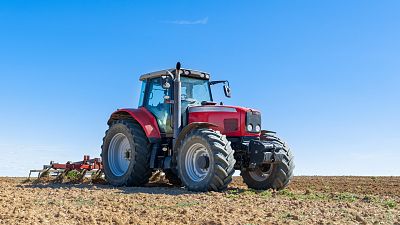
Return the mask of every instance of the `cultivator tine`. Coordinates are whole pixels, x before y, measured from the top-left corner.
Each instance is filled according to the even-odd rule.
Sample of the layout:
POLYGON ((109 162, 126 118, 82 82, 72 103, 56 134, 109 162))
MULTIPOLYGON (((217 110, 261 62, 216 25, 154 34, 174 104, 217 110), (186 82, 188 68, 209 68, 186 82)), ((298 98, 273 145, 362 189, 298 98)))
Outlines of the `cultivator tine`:
POLYGON ((98 170, 92 174, 92 180, 96 180, 101 178, 103 174, 103 171, 104 170, 100 169, 98 170))
POLYGON ((54 181, 56 183, 62 183, 66 174, 68 173, 68 170, 64 170, 63 172, 57 175, 54 181))
POLYGON ((38 178, 40 178, 49 177, 50 175, 50 169, 52 168, 49 168, 44 170, 38 174, 38 178))
POLYGON ((28 178, 28 181, 31 177, 31 174, 35 172, 37 172, 37 170, 30 170, 28 178))
POLYGON ((98 169, 98 170, 93 172, 91 175, 90 180, 90 184, 92 184, 96 182, 100 181, 100 178, 101 180, 103 174, 103 170, 102 169, 98 169))
POLYGON ((87 172, 87 171, 88 170, 84 169, 80 172, 80 176, 78 180, 79 181, 83 181, 85 176, 87 172))
POLYGON ((46 170, 30 170, 28 177, 28 181, 31 177, 33 172, 34 173, 38 173, 37 178, 40 178, 41 174, 46 170))

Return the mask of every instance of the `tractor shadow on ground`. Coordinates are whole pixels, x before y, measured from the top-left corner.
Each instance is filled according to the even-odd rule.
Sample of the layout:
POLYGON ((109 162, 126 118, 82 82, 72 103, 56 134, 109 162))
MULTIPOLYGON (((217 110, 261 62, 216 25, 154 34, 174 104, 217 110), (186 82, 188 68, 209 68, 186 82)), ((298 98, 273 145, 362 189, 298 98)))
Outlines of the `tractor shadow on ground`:
POLYGON ((189 191, 183 187, 174 186, 168 183, 149 183, 144 186, 140 187, 115 187, 108 184, 86 183, 79 183, 71 182, 61 183, 49 181, 26 180, 21 183, 18 187, 24 188, 45 189, 76 189, 99 190, 117 190, 117 193, 128 194, 144 194, 167 195, 195 195, 200 193, 198 192, 193 192, 189 191))
MULTIPOLYGON (((40 179, 32 179, 30 180, 26 179, 19 184, 18 187, 23 188, 46 189, 63 189, 67 190, 74 189, 101 190, 112 190, 122 194, 143 194, 166 195, 171 195, 175 196, 180 195, 196 195, 204 193, 202 192, 195 192, 189 191, 183 187, 173 185, 166 182, 151 182, 141 187, 115 187, 106 183, 107 182, 102 183, 78 182, 55 182, 54 180, 40 179)), ((231 195, 237 195, 250 191, 246 188, 238 187, 235 185, 229 187, 224 193, 231 195)))

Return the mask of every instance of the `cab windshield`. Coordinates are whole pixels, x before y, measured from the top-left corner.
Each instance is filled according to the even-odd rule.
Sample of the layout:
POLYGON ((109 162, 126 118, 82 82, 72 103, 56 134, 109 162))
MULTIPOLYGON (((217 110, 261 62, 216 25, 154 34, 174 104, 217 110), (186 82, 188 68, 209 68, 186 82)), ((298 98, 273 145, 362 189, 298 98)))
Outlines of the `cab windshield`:
POLYGON ((182 76, 181 79, 181 97, 182 103, 183 105, 186 101, 186 104, 195 105, 201 105, 201 102, 206 101, 211 102, 212 98, 210 90, 209 82, 208 80, 198 79, 192 77, 188 77, 182 76))

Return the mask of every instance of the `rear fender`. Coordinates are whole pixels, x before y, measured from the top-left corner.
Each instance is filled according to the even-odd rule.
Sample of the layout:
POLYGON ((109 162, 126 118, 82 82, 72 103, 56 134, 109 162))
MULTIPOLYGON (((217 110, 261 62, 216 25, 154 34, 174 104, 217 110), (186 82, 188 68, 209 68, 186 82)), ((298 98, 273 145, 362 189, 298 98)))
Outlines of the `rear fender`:
POLYGON ((113 113, 108 121, 108 125, 111 125, 114 121, 122 119, 132 119, 136 121, 140 124, 149 140, 152 143, 160 139, 161 139, 160 131, 157 122, 155 118, 146 108, 142 107, 138 108, 140 109, 120 109, 113 113))

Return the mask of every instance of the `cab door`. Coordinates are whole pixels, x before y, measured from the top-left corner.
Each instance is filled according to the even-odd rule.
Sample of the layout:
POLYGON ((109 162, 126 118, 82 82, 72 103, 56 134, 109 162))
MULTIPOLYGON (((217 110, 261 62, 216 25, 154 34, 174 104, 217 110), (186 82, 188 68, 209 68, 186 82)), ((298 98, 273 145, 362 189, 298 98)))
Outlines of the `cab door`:
POLYGON ((155 78, 147 80, 146 91, 144 101, 144 107, 150 111, 155 117, 159 126, 160 132, 165 133, 172 133, 173 130, 171 122, 172 121, 171 114, 171 104, 165 103, 164 96, 170 96, 170 89, 164 89, 162 86, 162 79, 161 77, 155 78))

